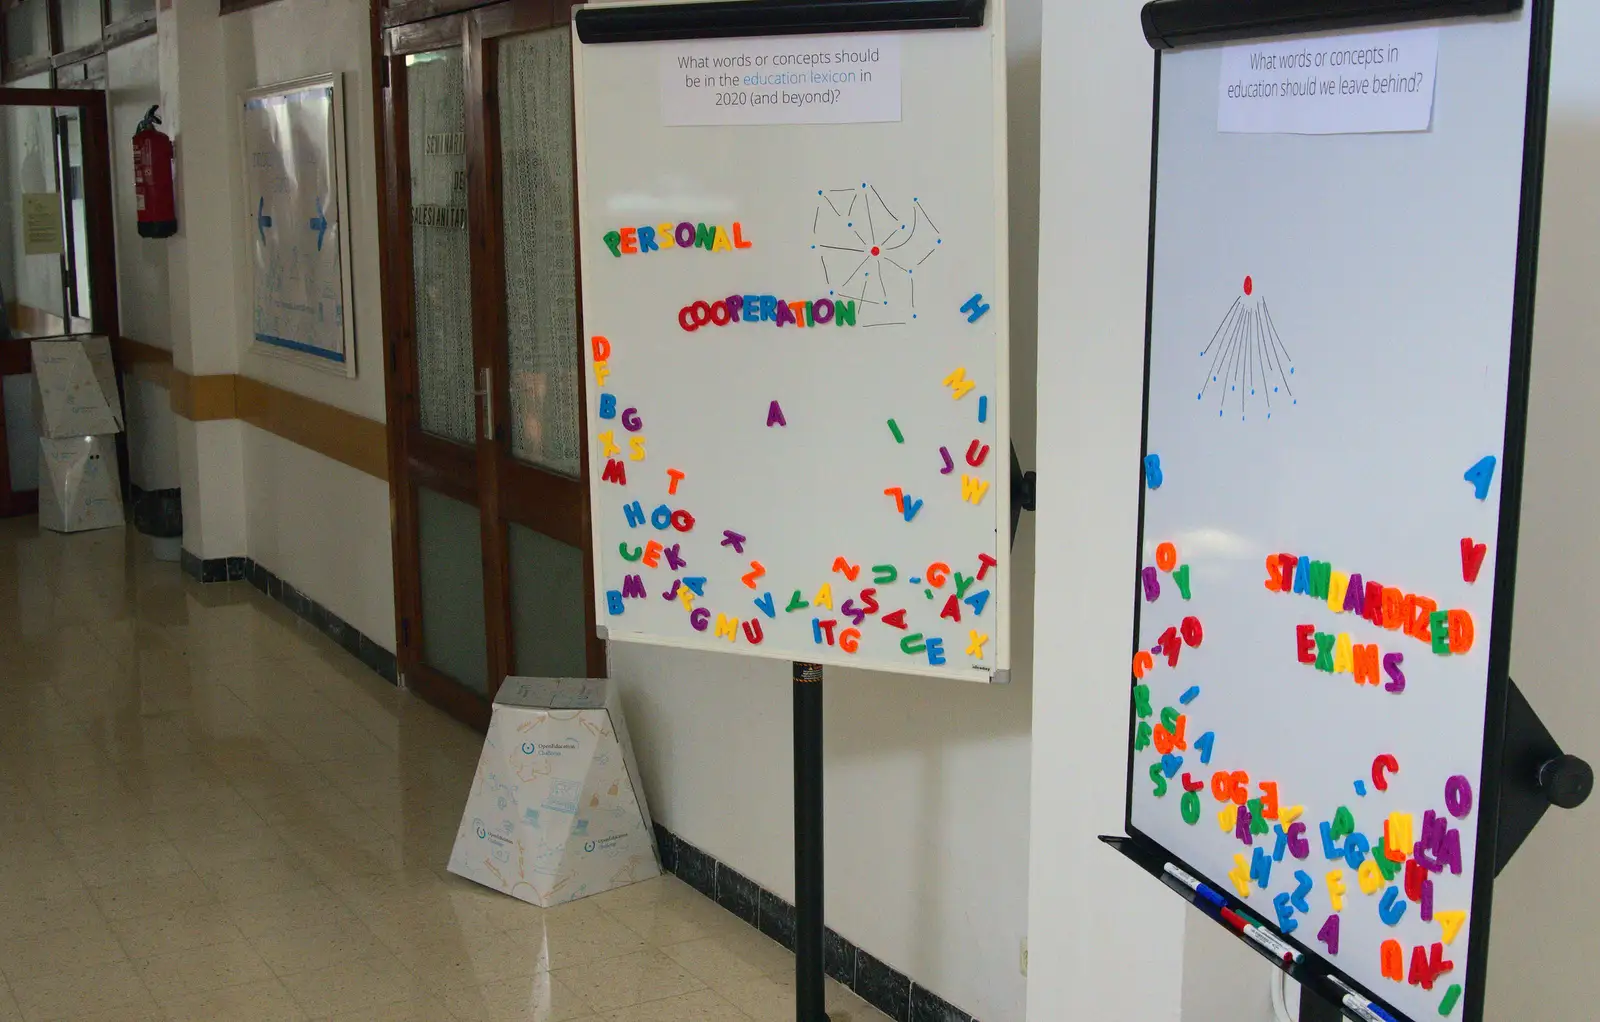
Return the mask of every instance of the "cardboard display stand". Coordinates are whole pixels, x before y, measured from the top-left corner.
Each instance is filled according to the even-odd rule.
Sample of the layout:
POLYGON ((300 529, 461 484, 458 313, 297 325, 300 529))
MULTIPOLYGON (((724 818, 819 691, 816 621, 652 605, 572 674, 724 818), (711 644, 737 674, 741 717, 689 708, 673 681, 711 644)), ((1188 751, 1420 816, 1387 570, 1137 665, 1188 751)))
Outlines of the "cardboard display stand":
POLYGON ((34 409, 39 436, 56 439, 121 433, 124 423, 111 349, 107 337, 36 342, 31 343, 34 385, 34 409))
POLYGON ((118 527, 124 524, 114 436, 79 436, 59 439, 41 437, 39 471, 40 478, 38 515, 41 528, 66 533, 118 527))
POLYGON ((545 908, 654 877, 660 874, 650 819, 615 688, 604 679, 542 679, 508 677, 498 693, 483 751, 449 864, 450 872, 545 908))

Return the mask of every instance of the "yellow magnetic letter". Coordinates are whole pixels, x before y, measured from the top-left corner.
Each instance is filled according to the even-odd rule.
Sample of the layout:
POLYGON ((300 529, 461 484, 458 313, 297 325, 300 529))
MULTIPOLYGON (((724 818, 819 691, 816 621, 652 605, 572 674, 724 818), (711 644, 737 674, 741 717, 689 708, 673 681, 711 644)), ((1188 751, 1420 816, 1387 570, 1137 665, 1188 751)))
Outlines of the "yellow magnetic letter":
POLYGON ((833 610, 833 605, 830 584, 825 583, 817 592, 812 600, 812 605, 820 607, 826 607, 833 610))
POLYGON ((642 436, 635 436, 630 439, 630 445, 632 449, 630 456, 630 460, 640 461, 646 459, 645 444, 645 438, 642 436))
POLYGON ((962 474, 962 499, 975 505, 981 502, 990 484, 984 480, 962 474))
POLYGON ((966 654, 978 659, 982 659, 984 655, 983 647, 990 637, 986 634, 982 634, 974 630, 969 630, 969 644, 966 650, 966 654))
POLYGON ((726 636, 730 644, 737 639, 738 618, 729 618, 718 612, 713 634, 715 637, 726 636))
POLYGON ((953 388, 953 399, 958 400, 975 387, 975 383, 965 379, 965 367, 958 367, 942 381, 942 385, 953 388))
POLYGON ((620 449, 614 442, 614 431, 606 431, 598 434, 598 438, 604 446, 601 457, 608 457, 620 453, 620 449))
POLYGON ((1343 895, 1346 890, 1342 875, 1344 870, 1337 869, 1327 873, 1326 878, 1332 911, 1337 912, 1342 911, 1343 901, 1343 895))
POLYGON ((1349 633, 1339 633, 1334 653, 1334 663, 1333 668, 1335 673, 1353 673, 1353 665, 1352 642, 1349 633))
POLYGON ((1329 592, 1327 602, 1328 608, 1336 613, 1342 613, 1344 608, 1344 601, 1348 588, 1350 579, 1347 574, 1332 570, 1330 578, 1329 592))
POLYGON ((1414 847, 1413 829, 1414 819, 1411 813, 1392 812, 1388 818, 1385 828, 1384 845, 1387 857, 1394 862, 1402 862, 1411 855, 1414 847))
POLYGON ((1384 885, 1383 875, 1374 858, 1363 859, 1358 871, 1358 881, 1362 894, 1371 895, 1384 885))
POLYGON ((1435 913, 1435 918, 1441 925, 1443 944, 1452 944, 1466 920, 1467 913, 1463 910, 1455 910, 1451 911, 1439 911, 1435 913))
POLYGON ((1233 883, 1241 898, 1247 898, 1250 893, 1250 881, 1249 862, 1241 852, 1234 855, 1235 868, 1228 873, 1228 877, 1233 883))

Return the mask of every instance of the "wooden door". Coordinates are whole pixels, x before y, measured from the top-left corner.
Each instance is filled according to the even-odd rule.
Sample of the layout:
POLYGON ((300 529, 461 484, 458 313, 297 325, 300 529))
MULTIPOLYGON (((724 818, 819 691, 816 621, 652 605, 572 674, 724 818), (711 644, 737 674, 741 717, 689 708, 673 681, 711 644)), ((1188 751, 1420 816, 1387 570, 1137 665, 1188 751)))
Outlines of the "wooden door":
MULTIPOLYGON (((17 154, 25 179, 12 182, 12 192, 0 197, 0 242, 26 253, 20 234, 25 228, 22 192, 53 193, 61 206, 60 253, 22 254, 3 288, 9 337, 0 338, 0 517, 31 514, 38 508, 38 444, 32 420, 31 340, 74 334, 118 335, 118 317, 112 225, 111 173, 106 98, 104 91, 0 88, 0 118, 4 118, 6 145, 28 146, 17 154)), ((127 479, 125 447, 118 441, 123 480, 127 479)))
POLYGON ((569 47, 565 6, 558 17, 548 4, 514 2, 392 27, 385 31, 384 143, 388 255, 385 275, 400 664, 409 686, 462 719, 484 727, 493 696, 506 675, 590 676, 604 673, 604 652, 594 630, 580 358, 569 47))

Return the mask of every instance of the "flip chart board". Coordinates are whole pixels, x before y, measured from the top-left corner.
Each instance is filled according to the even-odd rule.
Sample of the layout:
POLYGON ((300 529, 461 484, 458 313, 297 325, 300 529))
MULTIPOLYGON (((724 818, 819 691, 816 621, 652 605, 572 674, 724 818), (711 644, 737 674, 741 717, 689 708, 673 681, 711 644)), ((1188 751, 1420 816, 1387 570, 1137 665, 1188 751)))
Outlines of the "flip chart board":
POLYGON ((253 90, 242 99, 246 213, 253 288, 252 335, 256 349, 354 377, 353 325, 345 298, 351 292, 349 238, 341 217, 347 201, 343 161, 344 138, 341 76, 335 73, 253 90))
POLYGON ((980 681, 1008 672, 1009 470, 1003 12, 999 3, 929 2, 899 21, 869 3, 809 4, 755 2, 594 7, 576 11, 574 52, 587 417, 597 617, 609 638, 980 681))
POLYGON ((1526 397, 1548 39, 1546 5, 1508 3, 1506 14, 1181 45, 1159 52, 1144 445, 1127 829, 1358 990, 1404 1019, 1481 1018, 1526 397))

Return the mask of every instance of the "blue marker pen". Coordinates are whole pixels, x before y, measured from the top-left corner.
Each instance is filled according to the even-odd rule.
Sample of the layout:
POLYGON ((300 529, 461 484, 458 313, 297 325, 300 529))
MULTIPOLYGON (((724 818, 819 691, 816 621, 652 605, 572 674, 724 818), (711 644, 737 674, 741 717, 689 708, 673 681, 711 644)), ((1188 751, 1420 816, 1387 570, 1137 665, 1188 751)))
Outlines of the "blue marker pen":
POLYGON ((1222 896, 1214 890, 1171 863, 1166 863, 1163 871, 1218 909, 1224 908, 1226 904, 1222 896))

